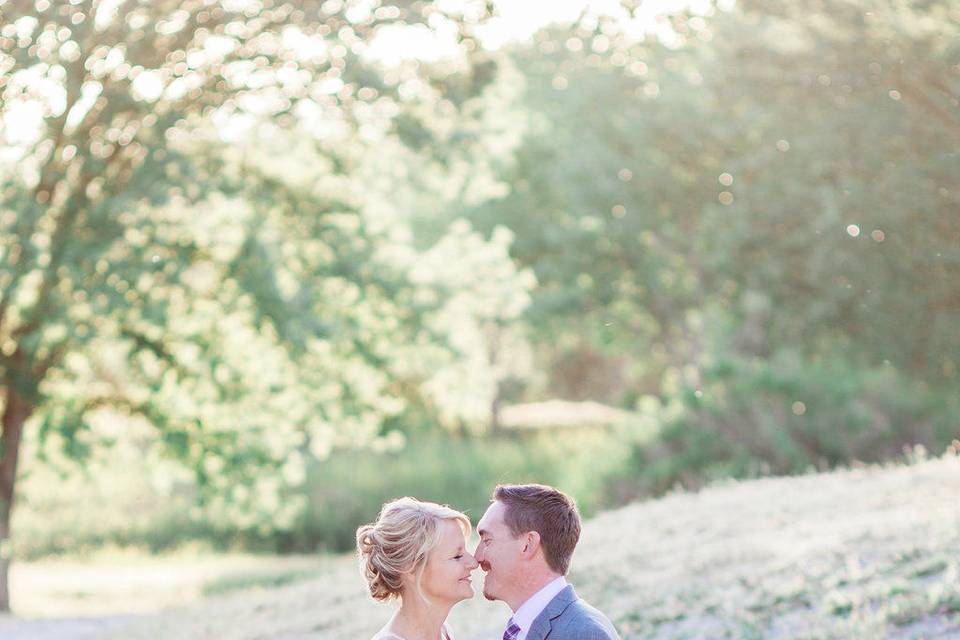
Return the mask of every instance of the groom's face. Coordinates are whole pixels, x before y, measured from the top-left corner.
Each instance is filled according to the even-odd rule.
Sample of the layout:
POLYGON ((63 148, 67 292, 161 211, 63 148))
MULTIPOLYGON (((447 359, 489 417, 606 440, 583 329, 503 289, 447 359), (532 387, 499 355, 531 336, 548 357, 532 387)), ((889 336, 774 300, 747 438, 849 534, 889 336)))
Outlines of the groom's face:
POLYGON ((489 600, 509 600, 518 578, 518 564, 522 548, 522 540, 514 537, 504 520, 505 504, 495 500, 487 510, 476 527, 480 540, 474 555, 481 568, 486 572, 483 590, 484 596, 489 600))

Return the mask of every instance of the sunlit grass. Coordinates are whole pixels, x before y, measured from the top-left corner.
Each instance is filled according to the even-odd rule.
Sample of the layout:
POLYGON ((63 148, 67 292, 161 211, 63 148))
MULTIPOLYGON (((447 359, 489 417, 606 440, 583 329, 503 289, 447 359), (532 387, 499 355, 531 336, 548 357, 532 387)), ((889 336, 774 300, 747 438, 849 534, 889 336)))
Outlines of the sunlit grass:
MULTIPOLYGON (((695 494, 681 493, 598 515, 586 524, 571 576, 580 594, 608 613, 625 638, 899 638, 946 637, 960 626, 960 507, 955 494, 960 482, 960 459, 953 457, 900 466, 862 468, 826 474, 720 484, 695 494)), ((20 613, 61 612, 66 601, 74 613, 174 609, 140 619, 106 636, 114 639, 316 637, 332 640, 369 637, 390 614, 390 607, 369 601, 352 557, 308 558, 184 555, 161 558, 98 558, 85 565, 60 561, 19 566, 20 613)), ((455 607, 451 622, 461 640, 497 637, 509 613, 505 606, 479 597, 455 607)))

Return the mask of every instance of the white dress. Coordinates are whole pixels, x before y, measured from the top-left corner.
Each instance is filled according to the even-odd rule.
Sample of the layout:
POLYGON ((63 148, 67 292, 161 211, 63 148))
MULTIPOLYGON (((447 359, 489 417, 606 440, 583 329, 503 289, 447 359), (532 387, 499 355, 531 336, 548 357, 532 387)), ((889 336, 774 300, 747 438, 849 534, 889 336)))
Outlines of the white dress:
MULTIPOLYGON (((390 632, 379 632, 370 640, 407 640, 404 638, 390 632)), ((443 640, 453 640, 453 637, 448 628, 447 625, 443 625, 442 630, 442 636, 443 640)))

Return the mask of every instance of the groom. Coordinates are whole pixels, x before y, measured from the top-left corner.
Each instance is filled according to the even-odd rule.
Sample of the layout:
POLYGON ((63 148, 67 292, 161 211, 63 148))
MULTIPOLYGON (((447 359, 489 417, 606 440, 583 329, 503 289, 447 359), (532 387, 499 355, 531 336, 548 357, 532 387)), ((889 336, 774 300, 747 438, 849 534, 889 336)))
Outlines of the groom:
POLYGON ((491 504, 476 527, 480 540, 474 556, 486 574, 483 592, 488 600, 503 600, 514 613, 503 635, 504 640, 619 640, 616 630, 604 615, 579 598, 565 578, 581 529, 580 517, 574 501, 559 490, 543 485, 498 485, 494 491, 491 504))

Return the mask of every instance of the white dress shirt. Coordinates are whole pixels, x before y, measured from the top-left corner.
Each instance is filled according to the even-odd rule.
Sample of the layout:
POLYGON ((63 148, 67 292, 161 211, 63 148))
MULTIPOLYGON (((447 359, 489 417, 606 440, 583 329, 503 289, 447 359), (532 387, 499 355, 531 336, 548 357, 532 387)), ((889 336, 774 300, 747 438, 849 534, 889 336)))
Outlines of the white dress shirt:
POLYGON ((566 579, 562 575, 550 582, 542 588, 521 605, 512 616, 513 622, 519 626, 520 630, 516 640, 525 640, 533 622, 542 612, 553 598, 568 586, 566 579))

